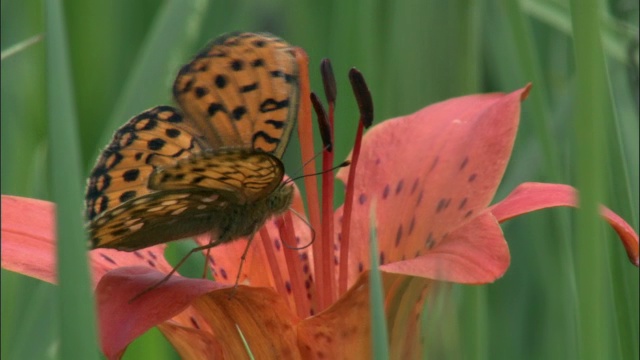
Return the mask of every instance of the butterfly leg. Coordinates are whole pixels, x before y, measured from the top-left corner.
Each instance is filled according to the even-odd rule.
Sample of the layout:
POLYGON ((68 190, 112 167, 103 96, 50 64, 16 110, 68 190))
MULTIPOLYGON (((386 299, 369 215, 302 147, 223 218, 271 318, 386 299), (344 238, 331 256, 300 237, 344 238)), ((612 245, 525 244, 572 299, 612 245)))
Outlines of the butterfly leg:
POLYGON ((154 289, 158 287, 170 279, 171 276, 182 266, 189 256, 190 256, 194 253, 205 250, 206 249, 210 249, 222 243, 221 241, 210 241, 208 244, 191 249, 165 277, 153 285, 144 290, 133 297, 128 303, 131 303, 143 295, 154 289))
MULTIPOLYGON (((210 254, 211 248, 215 246, 215 245, 210 246, 212 247, 207 248, 207 250, 205 256, 205 262, 203 271, 202 278, 207 278, 207 272, 210 268, 210 262, 209 264, 210 258, 210 254)), ((210 233, 210 238, 209 245, 210 245, 216 241, 212 240, 214 239, 215 235, 214 233, 210 233)))
POLYGON ((236 278, 235 283, 233 290, 230 294, 229 298, 232 298, 235 294, 237 290, 238 285, 240 276, 241 275, 243 266, 249 249, 254 237, 254 235, 253 235, 248 238, 247 244, 241 258, 241 260, 236 278))

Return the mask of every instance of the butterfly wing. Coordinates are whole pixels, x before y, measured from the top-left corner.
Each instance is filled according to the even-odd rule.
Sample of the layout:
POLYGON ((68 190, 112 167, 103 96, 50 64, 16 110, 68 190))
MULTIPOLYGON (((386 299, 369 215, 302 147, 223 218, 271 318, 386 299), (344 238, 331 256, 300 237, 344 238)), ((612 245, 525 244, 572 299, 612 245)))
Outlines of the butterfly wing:
POLYGON ((146 111, 135 117, 117 130, 110 144, 101 154, 89 177, 86 195, 86 217, 90 221, 100 214, 114 208, 127 201, 152 192, 147 186, 148 178, 157 166, 172 164, 179 160, 190 156, 201 151, 204 146, 196 131, 176 109, 168 106, 161 106, 146 111))
POLYGON ((268 197, 282 198, 290 202, 290 193, 274 194, 284 175, 283 165, 279 159, 285 149, 297 116, 298 93, 297 64, 288 44, 276 37, 266 34, 242 33, 223 36, 216 40, 180 71, 174 85, 174 94, 185 113, 167 106, 156 107, 135 117, 117 131, 110 145, 103 151, 89 178, 86 196, 86 209, 93 247, 109 247, 128 251, 216 230, 223 233, 225 239, 249 234, 274 210, 268 197), (255 216, 242 216, 252 210, 255 216))
POLYGON ((201 130, 212 148, 231 147, 240 147, 260 150, 281 157, 286 147, 296 120, 299 97, 297 63, 292 51, 292 47, 281 39, 269 34, 241 33, 222 36, 218 38, 181 69, 173 87, 174 96, 187 116, 193 120, 201 130))
POLYGON ((156 190, 193 189, 209 190, 214 189, 226 192, 226 197, 238 204, 243 204, 263 198, 275 190, 282 180, 284 173, 284 168, 282 162, 272 154, 252 150, 240 149, 222 149, 215 151, 204 151, 179 161, 175 164, 158 168, 151 176, 149 180, 149 188, 156 190))
POLYGON ((178 189, 149 193, 138 197, 115 208, 102 213, 89 224, 89 231, 91 236, 93 248, 114 248, 120 250, 131 251, 170 241, 197 235, 208 231, 216 226, 216 221, 221 221, 225 210, 229 204, 220 193, 213 191, 186 189, 178 189))
POLYGON ((205 152, 180 160, 176 164, 157 168, 149 177, 149 188, 152 192, 135 198, 101 214, 91 222, 89 228, 94 247, 106 247, 124 250, 131 250, 205 233, 214 229, 220 230, 229 229, 232 213, 229 209, 239 209, 271 194, 281 181, 284 173, 281 161, 268 153, 250 152, 246 150, 227 150, 219 153, 205 152))

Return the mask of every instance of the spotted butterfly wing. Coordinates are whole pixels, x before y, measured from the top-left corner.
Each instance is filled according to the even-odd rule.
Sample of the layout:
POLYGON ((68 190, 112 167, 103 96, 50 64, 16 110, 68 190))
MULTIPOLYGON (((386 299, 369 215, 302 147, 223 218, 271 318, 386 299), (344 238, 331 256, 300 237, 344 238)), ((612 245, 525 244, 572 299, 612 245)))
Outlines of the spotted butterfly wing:
POLYGON ((201 128, 209 144, 214 147, 249 147, 281 157, 286 147, 297 116, 299 91, 297 64, 290 45, 278 38, 268 34, 243 33, 226 35, 215 40, 212 45, 197 55, 195 59, 181 69, 173 87, 175 97, 187 116, 201 128))
POLYGON ((287 145, 296 117, 298 99, 297 66, 289 45, 272 35, 245 33, 221 36, 180 70, 174 86, 174 94, 183 111, 167 106, 153 108, 133 118, 116 132, 109 146, 102 152, 89 178, 86 196, 86 214, 93 247, 107 247, 130 251, 211 231, 221 243, 252 234, 271 216, 289 208, 293 191, 290 186, 280 186, 285 171, 279 158, 287 145), (253 67, 242 70, 246 64, 253 67))

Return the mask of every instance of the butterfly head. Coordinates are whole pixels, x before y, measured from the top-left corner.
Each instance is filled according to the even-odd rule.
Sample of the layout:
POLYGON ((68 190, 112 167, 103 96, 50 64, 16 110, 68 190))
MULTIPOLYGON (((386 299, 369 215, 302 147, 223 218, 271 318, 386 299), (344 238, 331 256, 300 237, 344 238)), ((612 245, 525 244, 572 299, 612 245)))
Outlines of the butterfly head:
POLYGON ((280 214, 284 212, 289 209, 292 203, 294 191, 294 187, 289 183, 283 182, 276 189, 267 199, 267 207, 272 211, 274 215, 280 214))

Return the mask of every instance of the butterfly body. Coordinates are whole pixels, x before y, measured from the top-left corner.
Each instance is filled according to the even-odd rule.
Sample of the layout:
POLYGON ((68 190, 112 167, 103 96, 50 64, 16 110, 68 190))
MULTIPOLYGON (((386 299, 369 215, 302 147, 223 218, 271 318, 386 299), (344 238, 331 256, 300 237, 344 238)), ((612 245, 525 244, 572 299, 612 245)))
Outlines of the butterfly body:
POLYGON ((112 248, 129 251, 210 232, 217 244, 253 235, 269 217, 283 213, 290 206, 293 196, 293 186, 283 184, 284 168, 280 158, 285 149, 296 120, 298 99, 297 64, 290 45, 270 34, 238 33, 225 35, 215 40, 179 71, 173 90, 180 109, 162 105, 148 110, 133 118, 117 130, 109 146, 103 151, 89 177, 86 196, 86 213, 92 248, 112 248))

